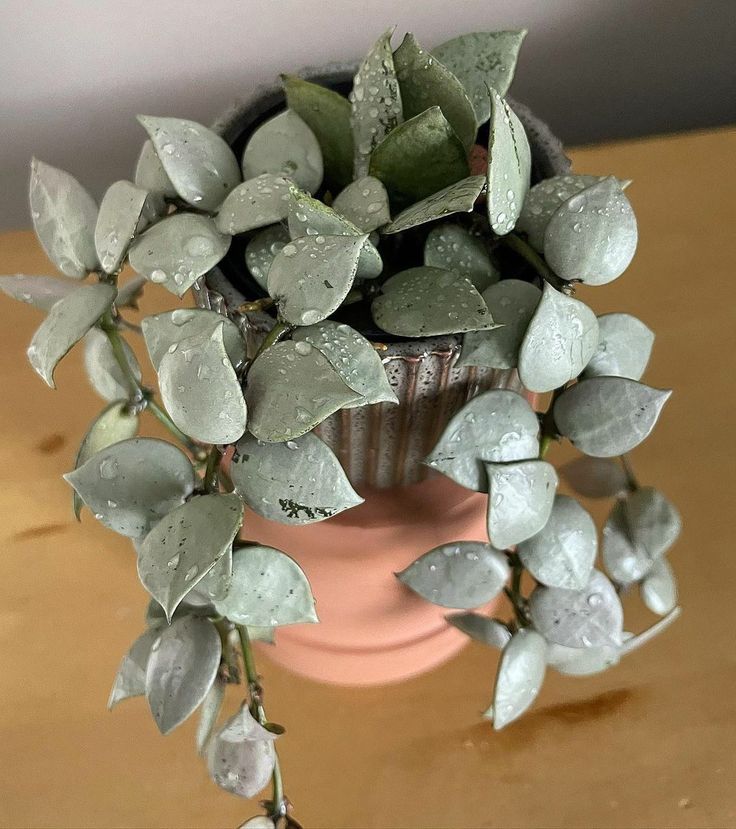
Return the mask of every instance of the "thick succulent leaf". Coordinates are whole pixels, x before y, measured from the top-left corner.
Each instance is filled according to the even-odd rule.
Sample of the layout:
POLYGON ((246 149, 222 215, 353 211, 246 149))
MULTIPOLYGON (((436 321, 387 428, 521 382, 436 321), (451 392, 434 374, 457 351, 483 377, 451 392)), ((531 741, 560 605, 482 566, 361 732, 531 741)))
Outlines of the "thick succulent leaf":
POLYGON ((154 719, 160 731, 164 734, 169 733, 188 718, 206 697, 214 681, 219 666, 222 648, 219 634, 213 624, 207 619, 191 616, 186 616, 177 620, 169 627, 160 629, 157 641, 153 644, 146 669, 146 696, 154 719))
MULTIPOLYGON (((131 392, 128 382, 114 355, 109 339, 106 334, 95 327, 86 334, 84 345, 84 361, 87 377, 93 389, 104 399, 110 402, 128 398, 131 392)), ((130 369, 139 382, 141 378, 141 370, 134 353, 127 342, 123 341, 123 350, 130 369)))
POLYGON ((616 496, 627 488, 627 479, 625 471, 619 462, 609 458, 595 458, 587 456, 582 456, 562 466, 560 472, 564 480, 579 494, 589 498, 600 498, 616 496))
POLYGON ((653 429, 664 405, 671 395, 671 390, 658 390, 629 379, 613 377, 594 377, 580 382, 564 392, 555 403, 554 410, 555 423, 560 432, 571 440, 580 451, 595 457, 611 457, 626 453, 643 441, 653 429))
POLYGON ((542 460, 529 460, 500 464, 486 464, 489 491, 487 522, 490 541, 499 549, 505 549, 516 545, 534 536, 545 528, 552 510, 558 479, 554 467, 542 460))
POLYGON ((360 399, 360 394, 348 386, 326 357, 317 349, 304 342, 287 341, 275 344, 262 353, 250 367, 245 395, 249 411, 248 430, 258 439, 269 442, 293 440, 311 430, 331 414, 344 406, 360 399))
POLYGON ((547 650, 547 663, 561 674, 573 676, 587 676, 600 673, 618 664, 620 657, 620 649, 615 646, 604 645, 596 647, 573 648, 551 643, 547 650))
POLYGON ((400 87, 404 114, 405 118, 411 118, 434 106, 439 106, 458 137, 467 150, 474 143, 476 132, 476 122, 474 109, 465 89, 456 76, 435 57, 420 46, 413 34, 407 33, 394 55, 394 62, 400 87))
POLYGON ((295 440, 277 444, 262 443, 250 435, 244 436, 238 443, 230 468, 230 474, 236 491, 255 512, 264 517, 284 524, 299 525, 321 521, 363 502, 362 498, 354 491, 334 453, 316 435, 308 433, 295 440))
POLYGON ((636 218, 619 182, 612 176, 594 184, 574 195, 561 205, 547 224, 544 240, 544 256, 551 268, 563 279, 580 280, 591 285, 606 284, 621 275, 630 263, 635 252, 638 238, 636 218))
POLYGON ((169 621, 181 601, 209 572, 230 549, 243 520, 243 505, 237 495, 217 493, 196 497, 172 510, 152 528, 141 544, 138 557, 138 573, 145 588, 163 608, 169 621))
POLYGON ((225 597, 214 602, 218 612, 237 624, 271 627, 293 624, 318 622, 312 593, 306 576, 297 563, 283 552, 268 546, 253 544, 235 549, 233 556, 233 571, 230 589, 225 597))
POLYGON ((117 272, 121 267, 129 245, 135 234, 149 193, 124 180, 112 184, 104 194, 100 207, 94 231, 94 242, 101 267, 107 273, 112 274, 117 272))
POLYGON ((195 737, 197 752, 199 756, 203 754, 214 732, 219 714, 223 704, 226 684, 218 675, 202 703, 200 710, 200 716, 195 737))
POLYGON ((281 76, 289 109, 297 113, 313 131, 321 147, 324 165, 324 172, 327 185, 332 188, 339 188, 352 181, 353 163, 353 140, 350 120, 351 106, 347 99, 330 89, 293 76, 281 76))
POLYGON ((503 649, 511 637, 511 633, 507 626, 498 620, 473 612, 464 612, 446 615, 446 620, 455 627, 473 639, 494 648, 503 649))
POLYGON ((396 217, 391 223, 382 229, 383 234, 393 234, 460 212, 471 212, 477 199, 485 189, 485 180, 483 176, 469 176, 453 183, 407 208, 396 217))
POLYGON ((678 597, 676 580, 673 572, 668 562, 664 559, 660 559, 654 565, 640 585, 641 598, 648 609, 654 613, 664 616, 670 612, 676 607, 678 597))
POLYGON ((365 176, 353 182, 343 189, 335 199, 333 205, 335 211, 346 218, 362 231, 368 233, 386 224, 391 220, 388 194, 382 182, 371 176, 365 176))
POLYGON ((285 321, 293 325, 312 325, 325 319, 337 310, 351 289, 357 272, 362 249, 368 237, 366 233, 362 236, 324 235, 298 237, 288 244, 275 256, 268 273, 268 293, 279 303, 279 315, 285 321))
POLYGON ((446 475, 465 487, 478 491, 487 491, 488 482, 484 463, 489 462, 499 463, 537 458, 539 449, 539 420, 527 401, 514 391, 496 389, 484 393, 474 398, 450 420, 434 449, 425 461, 430 467, 446 475))
POLYGON ((172 345, 162 358, 158 370, 159 385, 163 402, 174 423, 186 434, 201 442, 216 444, 230 444, 239 439, 246 429, 247 409, 241 386, 224 343, 224 323, 220 323, 213 331, 199 334, 172 345))
POLYGON ((469 168, 465 148, 438 106, 433 106, 396 127, 372 152, 369 173, 383 182, 392 198, 399 203, 412 203, 428 197, 468 176, 469 168))
POLYGON ((616 502, 604 526, 602 551, 604 564, 608 572, 617 583, 626 584, 638 581, 647 575, 675 542, 681 532, 681 518, 673 504, 660 492, 650 487, 643 487, 616 502))
POLYGON ((66 275, 79 280, 99 266, 94 241, 94 230, 97 217, 97 206, 92 198, 73 176, 34 158, 31 164, 30 193, 30 204, 33 223, 36 234, 49 259, 66 275))
POLYGON ((179 195, 171 181, 150 139, 144 142, 136 166, 134 181, 137 187, 159 195, 163 198, 174 199, 179 195))
POLYGON ((230 236, 221 234, 216 228, 213 220, 208 217, 191 213, 178 213, 161 220, 135 239, 129 250, 129 262, 133 269, 153 283, 160 284, 180 298, 189 290, 196 280, 217 264, 227 253, 231 240, 230 236))
POLYGON ((599 339, 597 349, 589 361, 583 373, 583 377, 602 376, 613 376, 624 377, 634 380, 639 380, 645 371, 651 352, 655 334, 642 322, 632 315, 621 313, 610 313, 599 317, 599 339))
POLYGON ((527 329, 541 299, 542 293, 535 285, 515 279, 507 279, 492 285, 483 292, 482 296, 492 316, 498 327, 489 331, 469 332, 464 336, 462 350, 457 365, 472 365, 503 369, 515 368, 518 363, 519 351, 527 329))
POLYGON ((519 216, 530 185, 531 163, 531 152, 524 128, 516 115, 496 90, 490 89, 491 115, 488 150, 487 211, 492 230, 498 235, 504 235, 513 229, 519 216))
POLYGON ((283 224, 276 224, 260 231, 251 237, 246 246, 245 257, 246 265, 251 275, 262 289, 267 292, 267 280, 270 267, 275 257, 291 239, 288 229, 283 224))
POLYGON ((241 180, 239 164, 228 144, 218 135, 203 125, 186 119, 139 116, 138 120, 147 131, 162 165, 179 196, 189 203, 203 210, 215 211, 227 195, 241 180))
POLYGON ((127 654, 123 657, 114 680, 107 704, 108 710, 112 710, 118 703, 126 699, 145 695, 145 688, 146 668, 152 646, 159 639, 160 631, 149 629, 142 634, 133 644, 127 654))
POLYGON ((354 329, 347 325, 325 320, 315 325, 297 329, 291 338, 296 342, 306 342, 319 349, 329 361, 347 385, 362 396, 357 402, 346 404, 345 409, 383 402, 398 404, 398 399, 389 382, 383 362, 371 343, 354 329))
POLYGON ((271 225, 287 217, 289 210, 289 191, 293 185, 291 181, 278 173, 265 172, 240 184, 231 191, 222 204, 215 219, 215 224, 220 233, 234 235, 271 225))
POLYGON ((547 660, 547 646, 543 637, 537 632, 527 628, 522 628, 516 632, 504 648, 499 665, 495 683, 492 707, 486 712, 485 717, 492 718, 495 731, 501 729, 521 716, 534 702, 540 690, 545 676, 547 660))
POLYGON ((581 590, 571 590, 555 587, 538 586, 531 595, 529 604, 532 621, 535 627, 549 642, 573 648, 582 648, 606 646, 618 647, 622 642, 623 610, 615 588, 607 578, 597 570, 593 570, 587 585, 581 590))
POLYGON ((535 392, 547 392, 562 386, 581 373, 597 348, 599 331, 597 318, 591 309, 579 300, 565 295, 553 288, 549 283, 545 283, 541 299, 528 326, 519 351, 518 368, 521 381, 526 388, 535 392))
POLYGON ((452 39, 432 49, 432 54, 448 68, 462 84, 474 108, 476 123, 479 127, 490 118, 490 102, 488 94, 488 87, 495 88, 500 96, 505 96, 513 79, 519 50, 527 30, 512 31, 480 32, 466 34, 452 39))
POLYGON ((34 335, 27 351, 27 355, 32 367, 51 388, 56 388, 53 377, 56 366, 69 351, 97 322, 111 307, 116 295, 116 289, 111 285, 99 283, 79 287, 54 305, 43 322, 34 335))
POLYGON ((354 146, 354 178, 360 178, 367 174, 372 151, 403 120, 401 95, 395 71, 390 42, 393 29, 389 29, 375 43, 360 65, 354 78, 353 87, 349 97, 351 105, 351 124, 354 146))
POLYGON ((495 324, 481 296, 468 278, 448 270, 423 266, 399 272, 383 284, 383 293, 372 302, 372 312, 374 320, 379 327, 388 333, 408 337, 422 337, 492 328, 495 324))
POLYGON ((10 297, 47 312, 61 299, 76 290, 78 286, 72 282, 54 277, 19 274, 4 276, 0 276, 0 290, 10 297))
POLYGON ((541 583, 550 587, 578 590, 584 589, 591 575, 598 548, 596 527, 590 515, 575 499, 563 495, 557 495, 547 522, 539 532, 518 545, 518 554, 526 569, 541 583))
POLYGON ((427 552, 401 572, 396 574, 400 581, 426 600, 443 607, 468 609, 482 605, 494 598, 502 589, 509 576, 510 571, 505 555, 486 543, 474 541, 459 541, 441 545, 427 552))
POLYGON ((432 229, 426 237, 424 249, 424 264, 452 271, 468 278, 479 292, 483 292, 493 283, 498 281, 499 275, 492 263, 487 243, 483 236, 457 224, 445 223, 432 229))
POLYGON ((118 309, 126 307, 138 309, 138 301, 142 294, 147 281, 144 276, 135 276, 122 285, 118 285, 118 293, 115 300, 115 304, 118 309))
POLYGON ((176 446, 161 440, 149 438, 136 438, 117 442, 102 449, 63 477, 75 490, 101 523, 118 533, 133 538, 138 538, 148 532, 152 526, 193 492, 196 478, 190 461, 176 446))

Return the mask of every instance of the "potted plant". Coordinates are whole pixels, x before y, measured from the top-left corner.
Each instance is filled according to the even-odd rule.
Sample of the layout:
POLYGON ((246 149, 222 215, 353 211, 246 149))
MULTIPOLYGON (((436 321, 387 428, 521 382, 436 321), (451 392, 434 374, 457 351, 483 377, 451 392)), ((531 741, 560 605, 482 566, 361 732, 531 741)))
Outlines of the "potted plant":
POLYGON ((82 339, 89 381, 108 404, 90 425, 69 475, 77 518, 85 505, 102 524, 134 541, 140 578, 151 597, 144 630, 122 660, 109 703, 145 694, 159 729, 167 734, 200 707, 197 743, 215 783, 248 798, 272 782, 272 794, 250 826, 298 825, 285 795, 274 746, 283 729, 267 718, 251 642, 279 637, 274 656, 299 671, 336 681, 387 681, 427 668, 454 653, 466 634, 502 651, 488 718, 501 729, 532 705, 548 666, 574 676, 604 670, 677 617, 675 581, 664 556, 680 532, 679 514, 662 493, 637 483, 626 454, 649 435, 669 394, 641 383, 654 334, 630 314, 597 315, 574 294, 577 284, 602 285, 621 275, 634 255, 638 230, 623 182, 609 176, 572 174, 559 142, 528 110, 506 98, 524 32, 473 33, 426 52, 409 33, 393 52, 391 30, 378 39, 358 68, 334 67, 284 78, 280 90, 261 92, 210 128, 180 118, 139 118, 148 135, 132 181, 111 184, 99 207, 72 176, 34 160, 29 198, 36 232, 51 261, 70 279, 16 275, 2 278, 3 291, 49 312, 27 350, 32 366, 52 388, 56 363, 82 339), (181 297, 193 290, 197 305, 143 318, 142 331, 160 391, 146 387, 126 336, 137 327, 125 317, 147 282, 181 297), (575 499, 557 493, 558 474, 546 458, 550 445, 564 437, 583 454, 561 471, 578 494, 614 498, 600 551, 608 576, 595 567, 599 545, 593 519, 575 499), (625 633, 619 593, 635 585, 662 621, 637 636, 625 633), (241 709, 221 723, 225 685, 243 681, 246 695, 241 709), (148 410, 169 430, 171 442, 138 436, 139 419, 148 410), (301 625, 316 622, 315 597, 328 622, 311 637, 301 625), (118 282, 126 261, 139 276, 118 282))

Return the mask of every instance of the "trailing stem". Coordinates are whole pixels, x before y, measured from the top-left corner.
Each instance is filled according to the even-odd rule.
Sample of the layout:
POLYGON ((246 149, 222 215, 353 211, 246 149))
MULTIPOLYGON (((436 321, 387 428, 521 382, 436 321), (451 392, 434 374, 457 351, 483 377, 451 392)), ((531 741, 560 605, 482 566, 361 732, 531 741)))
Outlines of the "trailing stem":
POLYGON ((542 257, 520 236, 512 232, 500 237, 500 241, 513 250, 530 264, 543 279, 559 291, 568 295, 574 292, 573 284, 561 278, 554 273, 542 257))

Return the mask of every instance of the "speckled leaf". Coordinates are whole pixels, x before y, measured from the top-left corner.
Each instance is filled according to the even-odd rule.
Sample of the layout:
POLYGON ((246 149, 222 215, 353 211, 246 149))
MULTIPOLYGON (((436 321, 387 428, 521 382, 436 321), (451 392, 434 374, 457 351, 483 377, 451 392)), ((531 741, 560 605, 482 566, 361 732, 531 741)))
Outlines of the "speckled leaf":
POLYGON ((122 441, 101 449, 64 478, 77 492, 99 521, 114 531, 133 538, 138 538, 148 532, 153 525, 192 493, 195 483, 195 475, 189 459, 176 447, 164 441, 150 438, 136 438, 122 441))
POLYGON ((47 313, 60 300, 77 289, 76 283, 54 277, 19 274, 4 276, 0 276, 0 290, 13 299, 29 304, 47 313))
POLYGON ((425 461, 430 467, 446 475, 465 487, 478 491, 487 491, 488 482, 484 462, 506 462, 536 458, 539 450, 539 422, 536 415, 526 400, 514 391, 497 389, 486 392, 474 398, 450 420, 434 449, 425 461))
POLYGON ((369 173, 383 182, 392 198, 399 203, 411 203, 428 197, 468 176, 469 169, 465 148, 438 106, 434 106, 396 127, 375 149, 371 156, 369 173))
POLYGON ((226 683, 218 676, 215 680, 202 703, 200 710, 200 716, 195 737, 197 752, 201 756, 204 752, 208 743, 214 732, 219 714, 223 705, 226 683))
POLYGON ((244 182, 233 189, 221 205, 215 220, 215 225, 221 233, 234 235, 271 225, 287 217, 289 210, 289 191, 293 185, 290 180, 279 174, 266 172, 244 182))
POLYGON ((518 718, 532 705, 538 694, 544 679, 546 668, 546 654, 547 646, 543 637, 535 631, 522 628, 515 633, 503 650, 495 683, 492 707, 483 715, 492 719, 495 730, 500 730, 518 718))
POLYGON ((642 322, 632 315, 621 313, 611 313, 598 317, 599 325, 599 339, 597 348, 583 372, 583 377, 602 376, 616 376, 639 380, 645 371, 651 352, 655 334, 642 322))
POLYGON ((551 268, 563 279, 580 280, 591 285, 606 284, 621 275, 631 262, 636 249, 638 235, 635 216, 619 182, 614 177, 608 177, 572 196, 558 208, 546 227, 544 241, 544 256, 551 268))
POLYGON ((629 379, 613 377, 594 377, 580 382, 563 393, 554 405, 555 423, 562 434, 570 439, 581 452, 596 457, 611 457, 626 453, 643 441, 653 429, 664 405, 671 395, 671 390, 658 390, 629 379))
POLYGON ((281 442, 294 439, 310 431, 327 417, 340 408, 359 399, 360 395, 348 386, 321 352, 307 343, 287 341, 272 345, 254 361, 249 371, 246 395, 249 411, 248 429, 256 438, 269 442, 281 442))
MULTIPOLYGON (((86 335, 84 345, 84 361, 87 377, 93 389, 104 399, 110 402, 127 398, 131 392, 129 385, 114 355, 107 335, 99 329, 94 328, 86 335)), ((123 341, 123 349, 130 369, 140 382, 141 376, 140 367, 134 354, 127 342, 123 341)))
POLYGON ((407 208, 396 217, 391 223, 382 229, 383 234, 391 234, 401 232, 410 228, 436 220, 458 212, 471 212, 476 201, 485 188, 485 180, 483 176, 469 176, 453 183, 407 208))
POLYGON ((536 534, 544 535, 544 530, 552 511, 558 479, 554 467, 542 460, 528 460, 501 464, 486 464, 489 491, 487 522, 490 541, 499 549, 504 549, 520 544, 536 534))
POLYGON ((152 647, 159 637, 160 631, 148 629, 133 644, 127 654, 123 657, 114 680, 107 704, 108 710, 112 710, 118 703, 132 697, 143 696, 145 692, 145 686, 146 668, 152 647))
POLYGON ((353 182, 343 189, 335 199, 333 205, 335 211, 349 220, 358 228, 364 232, 370 232, 388 223, 391 219, 388 195, 382 182, 371 176, 365 176, 353 182))
POLYGON ((211 211, 216 210, 231 190, 241 181, 240 170, 237 160, 227 143, 218 135, 203 125, 186 119, 139 116, 138 120, 147 131, 162 165, 179 196, 184 200, 201 209, 211 211))
POLYGON ((475 640, 494 648, 503 649, 511 637, 511 633, 506 625, 499 621, 473 612, 449 614, 445 617, 447 621, 459 630, 475 640))
POLYGON ((589 498, 599 498, 616 496, 627 488, 627 478, 624 470, 619 462, 609 458, 596 458, 583 456, 567 463, 560 468, 560 472, 564 480, 579 494, 589 498))
POLYGON ((178 194, 157 154, 150 139, 144 142, 136 166, 134 181, 136 186, 153 193, 158 193, 163 198, 173 199, 177 198, 178 194))
POLYGON ((255 512, 264 517, 284 524, 299 525, 321 521, 364 502, 353 489, 334 453, 315 435, 308 433, 295 440, 277 444, 262 443, 248 434, 239 441, 229 470, 236 491, 255 512))
POLYGON ((566 296, 545 282, 541 299, 523 338, 519 353, 518 368, 521 381, 526 388, 535 392, 546 392, 562 386, 581 373, 597 348, 599 331, 597 318, 591 309, 579 300, 566 296))
POLYGON ((281 224, 275 224, 256 233, 247 243, 245 254, 246 265, 251 275, 262 288, 267 291, 267 278, 270 267, 275 257, 291 239, 287 228, 281 224))
POLYGON ((225 553, 207 573, 192 591, 187 594, 187 602, 196 603, 200 606, 212 606, 212 602, 223 597, 229 589, 232 576, 232 551, 229 547, 225 553))
POLYGON ((547 663, 561 674, 573 676, 587 676, 600 673, 618 664, 620 657, 620 649, 616 646, 603 645, 597 647, 573 648, 551 643, 547 650, 547 663))
POLYGON ((509 575, 509 568, 505 555, 486 543, 475 541, 459 541, 441 545, 427 552, 396 576, 401 582, 428 601, 444 607, 468 609, 482 605, 494 598, 502 589, 509 575))
POLYGON ((26 354, 32 367, 51 388, 56 388, 53 377, 56 366, 69 351, 95 324, 111 307, 116 295, 116 289, 111 285, 99 283, 79 287, 54 305, 41 325, 34 334, 26 354))
POLYGON ((530 599, 530 613, 535 628, 550 642, 568 647, 581 648, 607 646, 619 647, 622 639, 623 610, 617 593, 610 581, 600 571, 594 570, 585 588, 581 590, 568 590, 563 588, 539 586, 532 593, 530 599))
POLYGON ((94 242, 101 267, 107 273, 112 274, 117 272, 121 267, 129 245, 135 235, 148 194, 145 190, 140 189, 127 181, 122 180, 114 183, 108 188, 103 197, 94 231, 94 242))
POLYGON ((246 429, 247 409, 241 387, 224 343, 224 321, 210 332, 205 331, 174 344, 162 357, 158 370, 159 384, 163 403, 175 424, 186 434, 203 443, 228 444, 237 441, 246 429))
POLYGON ((488 86, 496 89, 501 96, 505 96, 513 79, 519 50, 527 30, 483 32, 470 33, 454 38, 432 49, 432 54, 448 68, 462 84, 473 105, 477 126, 485 123, 490 118, 490 102, 488 94, 488 86))
POLYGON ((493 318, 499 327, 483 332, 469 332, 464 336, 462 350, 457 364, 505 369, 515 368, 518 363, 519 350, 528 327, 542 296, 541 291, 530 283, 514 279, 506 279, 487 288, 482 295, 493 318))
POLYGON ((424 264, 452 271, 468 278, 479 292, 483 292, 493 283, 498 281, 499 275, 491 261, 487 241, 479 234, 457 224, 445 223, 432 229, 426 237, 424 249, 424 264))
POLYGON ((664 616, 675 608, 678 600, 676 579, 670 566, 665 559, 659 559, 654 565, 640 585, 640 595, 647 608, 654 613, 664 616))
POLYGON ((129 250, 129 262, 134 270, 155 284, 161 284, 168 290, 181 297, 188 291, 197 279, 217 264, 226 254, 230 245, 231 238, 218 232, 212 219, 208 217, 191 213, 179 213, 164 218, 135 239, 129 250))

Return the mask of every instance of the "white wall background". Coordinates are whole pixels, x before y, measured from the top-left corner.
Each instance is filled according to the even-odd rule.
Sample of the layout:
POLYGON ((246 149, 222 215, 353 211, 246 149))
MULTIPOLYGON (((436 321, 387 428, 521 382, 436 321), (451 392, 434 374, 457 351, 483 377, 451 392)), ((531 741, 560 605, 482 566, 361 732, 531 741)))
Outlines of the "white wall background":
POLYGON ((129 177, 144 133, 134 119, 136 113, 190 117, 205 123, 254 85, 273 79, 281 71, 294 71, 304 65, 359 57, 388 25, 397 24, 396 46, 407 29, 428 47, 466 31, 524 27, 529 29, 511 94, 534 107, 566 141, 578 143, 719 124, 736 120, 736 0, 88 0, 0 0, 0 165, 3 187, 0 202, 0 228, 27 226, 26 183, 30 155, 74 172, 97 197, 113 179, 129 177))

